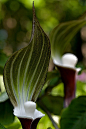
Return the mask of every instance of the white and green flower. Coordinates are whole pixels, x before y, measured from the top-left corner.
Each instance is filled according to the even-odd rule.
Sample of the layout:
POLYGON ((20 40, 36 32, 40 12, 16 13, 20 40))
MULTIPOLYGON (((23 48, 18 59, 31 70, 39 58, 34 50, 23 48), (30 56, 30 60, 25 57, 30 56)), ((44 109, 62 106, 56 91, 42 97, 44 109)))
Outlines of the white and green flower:
POLYGON ((70 53, 69 54, 70 48, 70 42, 72 39, 81 28, 82 27, 86 24, 86 20, 84 19, 80 20, 76 20, 63 23, 60 24, 54 28, 50 35, 51 47, 51 53, 53 61, 56 66, 59 70, 61 74, 62 80, 64 84, 64 107, 66 107, 70 104, 71 100, 75 97, 76 83, 76 72, 77 74, 80 70, 80 68, 77 68, 75 67, 78 60, 78 59, 74 54, 70 53), (67 54, 64 54, 65 53, 67 54))
POLYGON ((12 55, 8 60, 4 68, 4 83, 9 97, 14 107, 14 115, 18 117, 20 119, 23 129, 33 129, 33 126, 35 125, 36 126, 40 118, 44 116, 41 112, 36 109, 36 103, 35 103, 42 88, 44 84, 48 69, 49 62, 50 58, 50 43, 49 39, 42 29, 35 15, 35 10, 33 5, 33 27, 32 36, 28 46, 24 48, 19 50, 12 54, 12 55), (35 124, 33 124, 34 122, 35 124))

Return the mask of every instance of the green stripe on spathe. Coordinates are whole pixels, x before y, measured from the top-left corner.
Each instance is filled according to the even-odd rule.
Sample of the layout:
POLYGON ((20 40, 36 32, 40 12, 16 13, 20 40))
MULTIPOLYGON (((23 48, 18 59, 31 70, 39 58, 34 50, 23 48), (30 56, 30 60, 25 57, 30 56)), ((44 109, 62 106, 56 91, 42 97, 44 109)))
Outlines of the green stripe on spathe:
POLYGON ((61 57, 66 51, 67 53, 68 48, 70 48, 70 43, 73 38, 77 33, 86 23, 86 19, 85 18, 83 19, 75 20, 62 23, 61 23, 53 29, 51 33, 50 34, 51 48, 52 52, 51 50, 52 53, 51 54, 53 59, 56 60, 57 60, 58 63, 60 63, 61 57))
POLYGON ((40 25, 35 15, 35 10, 33 6, 33 25, 32 36, 28 46, 14 53, 8 60, 5 66, 4 71, 4 79, 6 90, 13 105, 16 106, 22 107, 23 104, 24 106, 24 102, 29 101, 31 101, 30 100, 35 102, 36 101, 39 94, 42 88, 45 81, 45 80, 47 73, 50 57, 50 42, 48 37, 43 30, 40 25))

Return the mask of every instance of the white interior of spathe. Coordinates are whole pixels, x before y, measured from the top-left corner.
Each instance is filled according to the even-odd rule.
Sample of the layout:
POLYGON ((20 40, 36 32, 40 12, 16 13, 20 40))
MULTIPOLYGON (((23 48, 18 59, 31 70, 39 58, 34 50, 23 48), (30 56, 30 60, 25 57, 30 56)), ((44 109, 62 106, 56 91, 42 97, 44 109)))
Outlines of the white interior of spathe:
POLYGON ((72 68, 76 70, 78 72, 82 69, 80 68, 76 68, 75 65, 77 64, 78 60, 78 59, 75 55, 70 53, 67 53, 63 55, 61 59, 60 64, 58 60, 54 59, 53 62, 57 65, 65 67, 72 68))
POLYGON ((24 106, 20 107, 22 108, 16 107, 14 109, 14 115, 20 118, 26 118, 33 119, 33 120, 37 118, 41 118, 41 117, 45 116, 45 115, 36 109, 36 103, 31 101, 28 101, 24 103, 24 106))

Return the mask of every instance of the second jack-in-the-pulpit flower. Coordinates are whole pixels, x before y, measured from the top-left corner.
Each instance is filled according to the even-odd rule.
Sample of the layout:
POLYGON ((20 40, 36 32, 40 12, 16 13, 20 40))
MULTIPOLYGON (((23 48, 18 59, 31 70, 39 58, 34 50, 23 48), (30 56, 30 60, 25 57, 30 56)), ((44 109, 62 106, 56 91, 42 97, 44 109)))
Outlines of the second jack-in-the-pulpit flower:
POLYGON ((80 70, 80 68, 76 68, 75 66, 78 60, 78 59, 74 54, 68 53, 66 54, 64 54, 61 59, 61 63, 59 63, 55 61, 54 62, 56 66, 57 66, 61 74, 62 80, 64 84, 64 107, 67 107, 70 103, 72 100, 73 99, 75 98, 76 84, 76 76, 80 70))
POLYGON ((75 66, 78 60, 76 56, 70 53, 69 54, 70 48, 70 43, 72 39, 81 28, 82 27, 86 24, 86 20, 84 19, 82 20, 76 20, 63 23, 60 24, 54 28, 50 35, 51 47, 51 53, 53 61, 56 66, 59 70, 62 78, 62 80, 64 84, 64 107, 67 107, 75 96, 76 84, 76 75, 80 69, 81 68, 75 68, 75 66), (66 53, 68 54, 63 54, 66 53))
POLYGON ((33 4, 33 27, 31 39, 28 46, 14 53, 13 54, 8 60, 5 66, 4 71, 4 81, 7 93, 14 107, 14 115, 18 117, 22 125, 23 129, 36 129, 37 123, 39 122, 40 118, 44 116, 41 112, 36 109, 36 103, 35 103, 42 88, 44 84, 47 73, 50 57, 50 43, 49 39, 41 27, 35 15, 35 11, 34 6, 33 4))

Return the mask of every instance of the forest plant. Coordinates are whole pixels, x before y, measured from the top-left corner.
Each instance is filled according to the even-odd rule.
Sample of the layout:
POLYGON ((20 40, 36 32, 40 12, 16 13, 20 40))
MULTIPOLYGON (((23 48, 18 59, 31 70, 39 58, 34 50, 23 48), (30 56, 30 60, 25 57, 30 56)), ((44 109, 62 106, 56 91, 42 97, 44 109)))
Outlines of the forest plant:
POLYGON ((6 90, 11 101, 14 107, 14 115, 18 117, 22 125, 23 129, 36 129, 37 124, 40 119, 40 118, 44 116, 41 112, 36 109, 36 103, 35 103, 42 88, 46 77, 48 68, 50 56, 50 43, 49 39, 45 33, 42 29, 36 17, 35 12, 34 3, 33 6, 33 27, 31 39, 28 46, 24 48, 23 48, 16 52, 12 54, 12 55, 8 60, 4 68, 4 82, 6 90))
POLYGON ((75 66, 78 60, 78 58, 73 54, 68 52, 71 50, 69 49, 71 45, 70 44, 70 43, 72 39, 82 26, 83 27, 86 23, 85 19, 81 19, 83 20, 78 20, 62 23, 55 27, 53 30, 50 35, 51 47, 51 53, 53 61, 56 66, 59 70, 61 74, 62 80, 64 84, 64 107, 68 107, 68 106, 75 97, 76 85, 76 75, 80 70, 80 68, 77 68, 76 70, 75 66))
MULTIPOLYGON (((44 32, 39 24, 39 23, 35 15, 35 10, 33 6, 33 29, 31 38, 30 42, 28 46, 14 53, 8 60, 5 66, 4 71, 4 81, 7 92, 10 99, 14 107, 14 115, 16 115, 20 120, 23 128, 26 129, 35 129, 39 120, 45 114, 43 114, 37 110, 36 109, 36 101, 40 92, 45 81, 46 76, 49 62, 50 54, 50 44, 49 39, 44 32)), ((72 54, 70 54, 68 49, 69 49, 71 39, 72 39, 79 30, 80 28, 86 24, 86 20, 74 20, 76 21, 72 21, 59 24, 58 26, 54 28, 50 35, 51 44, 51 48, 52 58, 55 65, 59 70, 61 74, 62 79, 64 86, 64 107, 69 107, 64 109, 62 113, 61 114, 62 108, 63 110, 63 97, 61 96, 53 96, 51 92, 54 87, 61 83, 61 79, 58 75, 58 71, 54 69, 50 74, 52 76, 49 80, 48 78, 49 84, 43 91, 44 94, 40 95, 40 96, 37 102, 41 102, 39 106, 46 112, 53 124, 56 129, 58 129, 57 125, 54 121, 51 114, 60 115, 61 112, 60 129, 67 129, 65 128, 72 129, 76 129, 78 124, 81 125, 77 128, 81 129, 82 125, 82 124, 79 119, 85 119, 86 118, 84 114, 86 113, 85 106, 86 97, 81 97, 77 99, 75 99, 71 104, 72 98, 73 100, 75 96, 76 84, 76 78, 77 70, 75 66, 78 59, 72 54), (70 59, 72 56, 75 61, 75 62, 72 66, 70 59), (52 84, 51 85, 52 78, 56 79, 54 83, 52 84), (72 117, 75 118, 73 122, 72 117), (66 53, 68 53, 69 54, 63 55, 66 53), (77 111, 77 106, 79 107, 77 111), (57 77, 55 78, 53 76, 57 77)), ((84 123, 86 123, 86 122, 83 122, 83 129, 86 127, 84 123)), ((0 127, 4 129, 1 122, 0 127)))

